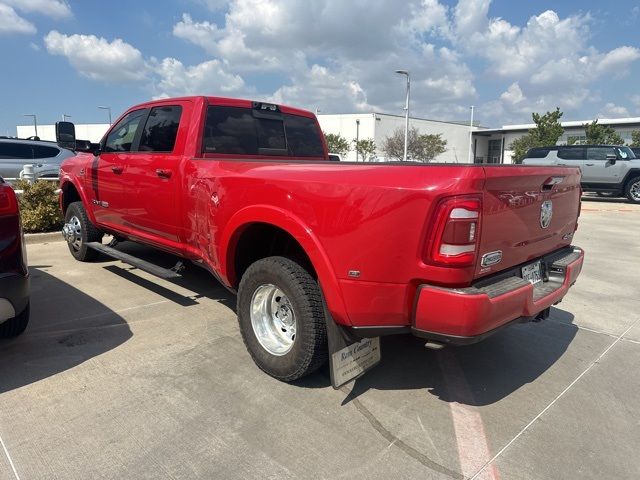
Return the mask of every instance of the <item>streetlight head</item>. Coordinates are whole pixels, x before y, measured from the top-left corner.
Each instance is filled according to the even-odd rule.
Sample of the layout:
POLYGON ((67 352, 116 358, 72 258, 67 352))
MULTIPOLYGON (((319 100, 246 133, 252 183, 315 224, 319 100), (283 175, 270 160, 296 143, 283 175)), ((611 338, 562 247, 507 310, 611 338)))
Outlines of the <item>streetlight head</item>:
POLYGON ((108 109, 111 107, 105 106, 99 106, 96 108, 103 109, 108 109))
POLYGON ((408 76, 409 74, 409 72, 405 70, 396 70, 395 73, 406 75, 408 76))

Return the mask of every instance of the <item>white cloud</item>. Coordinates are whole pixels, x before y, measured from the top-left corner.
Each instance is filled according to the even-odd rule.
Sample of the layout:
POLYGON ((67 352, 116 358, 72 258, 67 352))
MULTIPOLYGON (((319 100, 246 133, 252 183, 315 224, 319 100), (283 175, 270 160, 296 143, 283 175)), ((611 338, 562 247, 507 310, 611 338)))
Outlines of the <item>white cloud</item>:
POLYGON ((501 94, 500 99, 504 102, 511 105, 516 105, 524 101, 525 97, 518 83, 519 82, 513 82, 506 91, 501 94))
POLYGON ((210 60, 194 66, 185 66, 178 60, 174 58, 165 58, 155 69, 158 79, 155 86, 160 92, 157 97, 192 95, 196 94, 225 95, 245 90, 245 82, 240 76, 227 73, 219 60, 210 60))
POLYGON ((10 5, 23 12, 30 13, 38 13, 56 19, 69 18, 73 15, 70 7, 66 0, 2 0, 3 4, 10 5))
POLYGON ((89 78, 109 83, 128 82, 137 82, 147 78, 148 70, 146 63, 138 49, 120 39, 116 39, 110 42, 104 38, 99 38, 93 35, 65 35, 54 30, 48 33, 44 38, 46 49, 50 54, 64 56, 78 72, 89 78))
POLYGON ((182 17, 182 20, 174 25, 173 30, 173 35, 177 37, 188 41, 202 48, 209 53, 214 54, 217 52, 218 48, 217 40, 221 39, 222 33, 216 25, 207 21, 201 22, 194 22, 189 14, 184 13, 182 17))
POLYGON ((1 3, 0 4, 0 35, 17 34, 35 34, 37 30, 33 24, 25 19, 19 16, 11 6, 1 3))
POLYGON ((630 115, 628 110, 626 107, 617 105, 613 103, 609 102, 604 105, 598 114, 596 118, 612 118, 629 117, 630 115))

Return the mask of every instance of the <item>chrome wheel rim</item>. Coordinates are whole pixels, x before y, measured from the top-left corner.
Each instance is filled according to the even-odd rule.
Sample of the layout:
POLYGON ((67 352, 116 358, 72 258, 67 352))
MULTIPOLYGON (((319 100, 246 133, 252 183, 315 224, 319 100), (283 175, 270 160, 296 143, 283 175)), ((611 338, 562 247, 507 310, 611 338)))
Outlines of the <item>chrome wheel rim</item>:
POLYGON ((258 287, 253 294, 250 309, 250 314, 253 331, 261 346, 271 354, 277 356, 282 356, 289 352, 294 345, 296 332, 296 317, 290 301, 283 291, 273 284, 265 284, 258 287))
POLYGON ((640 201, 640 180, 636 180, 631 186, 629 192, 634 201, 640 201))
POLYGON ((67 241, 76 251, 81 248, 82 238, 82 232, 80 220, 77 216, 72 216, 63 228, 64 235, 67 241))

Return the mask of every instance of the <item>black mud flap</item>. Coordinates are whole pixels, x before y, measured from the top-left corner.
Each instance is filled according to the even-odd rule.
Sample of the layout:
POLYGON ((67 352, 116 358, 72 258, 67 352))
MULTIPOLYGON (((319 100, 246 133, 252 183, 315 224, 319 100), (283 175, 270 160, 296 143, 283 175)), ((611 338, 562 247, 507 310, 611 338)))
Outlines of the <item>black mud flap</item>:
POLYGON ((327 328, 330 370, 331 381, 333 388, 337 389, 350 381, 360 377, 381 362, 380 337, 362 339, 354 336, 346 329, 334 321, 325 304, 324 308, 327 328))

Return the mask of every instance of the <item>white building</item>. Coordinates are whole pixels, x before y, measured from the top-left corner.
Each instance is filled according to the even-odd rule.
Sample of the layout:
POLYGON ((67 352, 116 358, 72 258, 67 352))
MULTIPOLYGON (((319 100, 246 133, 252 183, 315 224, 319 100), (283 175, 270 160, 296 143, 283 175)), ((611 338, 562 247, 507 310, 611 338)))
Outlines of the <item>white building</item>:
MULTIPOLYGON (((505 125, 501 128, 495 129, 479 129, 473 132, 473 142, 475 163, 512 163, 512 151, 510 147, 513 141, 526 135, 529 129, 535 128, 535 124, 524 124, 520 125, 505 125)), ((604 125, 610 125, 623 139, 627 144, 631 143, 631 133, 635 130, 640 130, 640 116, 630 118, 608 119, 598 119, 598 123, 604 125)), ((584 124, 592 123, 594 120, 585 120, 581 121, 574 121, 560 122, 565 131, 556 144, 560 145, 578 142, 584 142, 586 138, 584 124)))
MULTIPOLYGON (((358 137, 360 139, 373 139, 377 148, 376 157, 384 158, 382 147, 384 140, 398 129, 404 130, 405 120, 404 116, 375 113, 363 113, 361 114, 319 114, 318 119, 322 130, 326 133, 339 134, 350 142, 358 137)), ((421 134, 442 134, 442 138, 447 140, 446 151, 434 159, 435 162, 468 163, 471 161, 469 148, 470 134, 470 128, 468 124, 457 123, 415 118, 410 118, 409 126, 417 128, 421 134)), ((356 161, 356 152, 352 149, 343 160, 356 161)), ((358 158, 359 162, 364 159, 358 158)))
MULTIPOLYGON (((94 143, 98 143, 109 128, 110 124, 75 124, 75 128, 76 138, 80 140, 88 140, 94 143)), ((38 135, 41 140, 55 141, 55 125, 38 125, 37 128, 38 135)), ((20 125, 16 127, 18 138, 27 138, 35 135, 35 130, 34 125, 20 125)))

